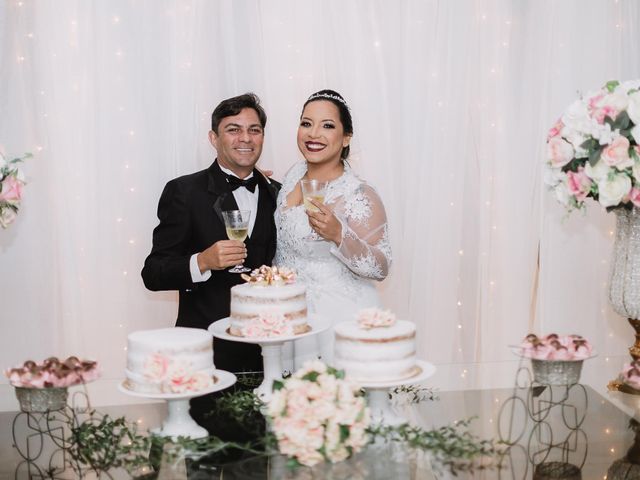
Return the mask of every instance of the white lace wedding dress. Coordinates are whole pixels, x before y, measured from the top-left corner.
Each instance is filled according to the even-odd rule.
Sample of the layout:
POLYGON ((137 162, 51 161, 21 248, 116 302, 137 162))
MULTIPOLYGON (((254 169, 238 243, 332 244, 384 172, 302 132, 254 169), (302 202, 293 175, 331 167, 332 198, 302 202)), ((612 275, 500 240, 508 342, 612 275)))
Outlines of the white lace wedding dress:
MULTIPOLYGON (((391 260, 391 253, 385 209, 379 197, 373 188, 356 176, 349 166, 345 165, 344 174, 329 184, 324 203, 331 207, 342 225, 342 240, 339 246, 329 241, 311 241, 306 238, 312 233, 303 205, 287 207, 287 197, 306 172, 306 161, 293 166, 285 176, 278 198, 275 220, 277 229, 277 246, 274 265, 295 269, 298 274, 298 280, 306 285, 309 312, 321 314, 333 324, 355 318, 355 314, 362 308, 379 306, 379 300, 374 281, 386 278, 391 260)), ((333 329, 324 333, 298 340, 285 346, 283 356, 284 368, 290 370, 299 368, 305 360, 320 357, 330 365, 333 355, 333 329)))

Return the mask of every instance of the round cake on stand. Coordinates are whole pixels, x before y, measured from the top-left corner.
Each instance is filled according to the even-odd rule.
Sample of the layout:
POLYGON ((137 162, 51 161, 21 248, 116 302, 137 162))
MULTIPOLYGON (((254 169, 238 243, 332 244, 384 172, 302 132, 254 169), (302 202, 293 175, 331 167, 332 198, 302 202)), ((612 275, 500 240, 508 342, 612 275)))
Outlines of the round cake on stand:
POLYGON ((232 335, 230 332, 230 317, 225 318, 210 325, 209 330, 215 338, 243 343, 258 344, 262 350, 264 369, 264 379, 260 386, 253 391, 263 402, 267 403, 271 400, 273 380, 282 380, 283 367, 282 362, 282 348, 285 342, 291 341, 310 336, 316 335, 326 330, 331 326, 330 322, 319 316, 311 315, 307 317, 307 323, 310 328, 305 333, 295 334, 287 334, 278 336, 266 337, 252 337, 232 335))
POLYGON ((203 390, 195 391, 187 391, 183 393, 142 393, 136 392, 128 388, 126 379, 119 386, 119 390, 127 395, 152 399, 165 400, 168 406, 168 412, 167 416, 160 427, 151 430, 155 435, 170 437, 176 440, 179 436, 194 438, 204 438, 209 435, 206 429, 197 424, 191 417, 189 412, 190 406, 189 401, 190 399, 225 389, 231 386, 236 382, 236 378, 233 373, 221 370, 216 370, 212 377, 213 385, 203 390))
POLYGON ((153 430, 154 434, 176 438, 180 436, 195 438, 208 437, 208 432, 194 421, 189 414, 189 399, 225 389, 234 384, 237 378, 230 372, 215 369, 213 361, 213 339, 209 332, 202 329, 176 327, 170 328, 132 332, 127 339, 127 361, 126 378, 119 386, 119 390, 128 395, 153 399, 165 400, 168 405, 168 414, 161 427, 153 430))
POLYGON ((230 341, 261 345, 264 367, 264 381, 254 392, 263 402, 270 402, 273 380, 282 379, 283 366, 281 356, 283 343, 315 335, 329 328, 331 324, 320 316, 307 314, 306 285, 296 282, 296 275, 294 271, 286 268, 263 266, 252 271, 250 275, 241 275, 246 283, 237 285, 231 288, 230 316, 213 323, 208 328, 214 337, 230 341))
POLYGON ((407 420, 400 417, 392 410, 389 399, 389 389, 405 385, 419 383, 432 376, 436 369, 432 364, 417 359, 415 340, 416 328, 414 323, 397 319, 391 312, 372 308, 359 311, 356 321, 341 322, 334 327, 335 336, 334 359, 336 368, 344 370, 347 378, 362 386, 367 392, 373 422, 391 425, 406 424, 407 420))

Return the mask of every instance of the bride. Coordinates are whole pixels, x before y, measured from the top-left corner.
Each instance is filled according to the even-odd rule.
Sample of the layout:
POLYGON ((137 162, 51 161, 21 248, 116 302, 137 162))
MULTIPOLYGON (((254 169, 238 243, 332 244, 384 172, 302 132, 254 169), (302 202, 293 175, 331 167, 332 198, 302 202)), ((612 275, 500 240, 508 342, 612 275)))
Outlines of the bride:
MULTIPOLYGON (((391 260, 391 250, 384 206, 376 191, 353 172, 346 161, 349 154, 349 143, 353 134, 352 118, 347 104, 341 95, 331 90, 322 90, 310 96, 304 104, 297 135, 297 143, 305 161, 295 164, 286 174, 278 198, 275 216, 277 231, 277 249, 273 264, 297 270, 299 281, 306 285, 309 311, 321 315, 333 324, 354 318, 359 309, 380 306, 375 282, 386 278, 391 260), (301 180, 329 181, 323 203, 306 198, 319 211, 312 211, 304 208, 301 180)), ((293 341, 292 351, 284 351, 285 368, 298 369, 305 360, 320 357, 330 365, 333 355, 333 331, 331 329, 318 335, 293 341)))

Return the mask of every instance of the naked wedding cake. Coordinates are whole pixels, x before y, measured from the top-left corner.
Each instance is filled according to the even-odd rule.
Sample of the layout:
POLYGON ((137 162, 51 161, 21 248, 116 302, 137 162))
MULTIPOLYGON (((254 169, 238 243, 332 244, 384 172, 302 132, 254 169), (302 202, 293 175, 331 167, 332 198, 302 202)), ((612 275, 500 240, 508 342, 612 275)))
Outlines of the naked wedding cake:
POLYGON ((272 337, 296 335, 307 332, 310 328, 307 322, 307 312, 306 289, 304 285, 295 283, 295 273, 291 270, 274 267, 263 266, 247 275, 242 276, 246 283, 231 288, 230 321, 229 334, 246 337, 272 337))
POLYGON ((191 328, 177 327, 133 332, 128 335, 126 376, 125 387, 135 392, 156 394, 196 392, 208 389, 215 383, 212 340, 211 334, 206 330, 191 328))
POLYGON ((347 377, 353 380, 362 382, 371 381, 378 382, 400 380, 416 375, 419 371, 416 361, 416 349, 415 342, 416 328, 414 323, 407 321, 397 320, 393 314, 387 311, 372 308, 362 310, 358 313, 357 320, 339 323, 334 328, 335 335, 334 360, 336 368, 344 370, 347 377))

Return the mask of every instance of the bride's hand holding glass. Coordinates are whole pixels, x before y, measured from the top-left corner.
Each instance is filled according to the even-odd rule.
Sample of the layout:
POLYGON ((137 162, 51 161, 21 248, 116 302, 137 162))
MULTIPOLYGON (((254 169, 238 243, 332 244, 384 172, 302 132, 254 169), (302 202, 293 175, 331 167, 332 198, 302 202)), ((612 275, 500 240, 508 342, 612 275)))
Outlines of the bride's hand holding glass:
POLYGON ((340 245, 342 238, 342 226, 340 222, 336 217, 333 212, 328 206, 321 202, 317 201, 312 198, 304 199, 312 204, 317 210, 317 211, 307 209, 305 211, 308 217, 309 224, 314 231, 321 237, 326 240, 334 242, 338 246, 340 245))

